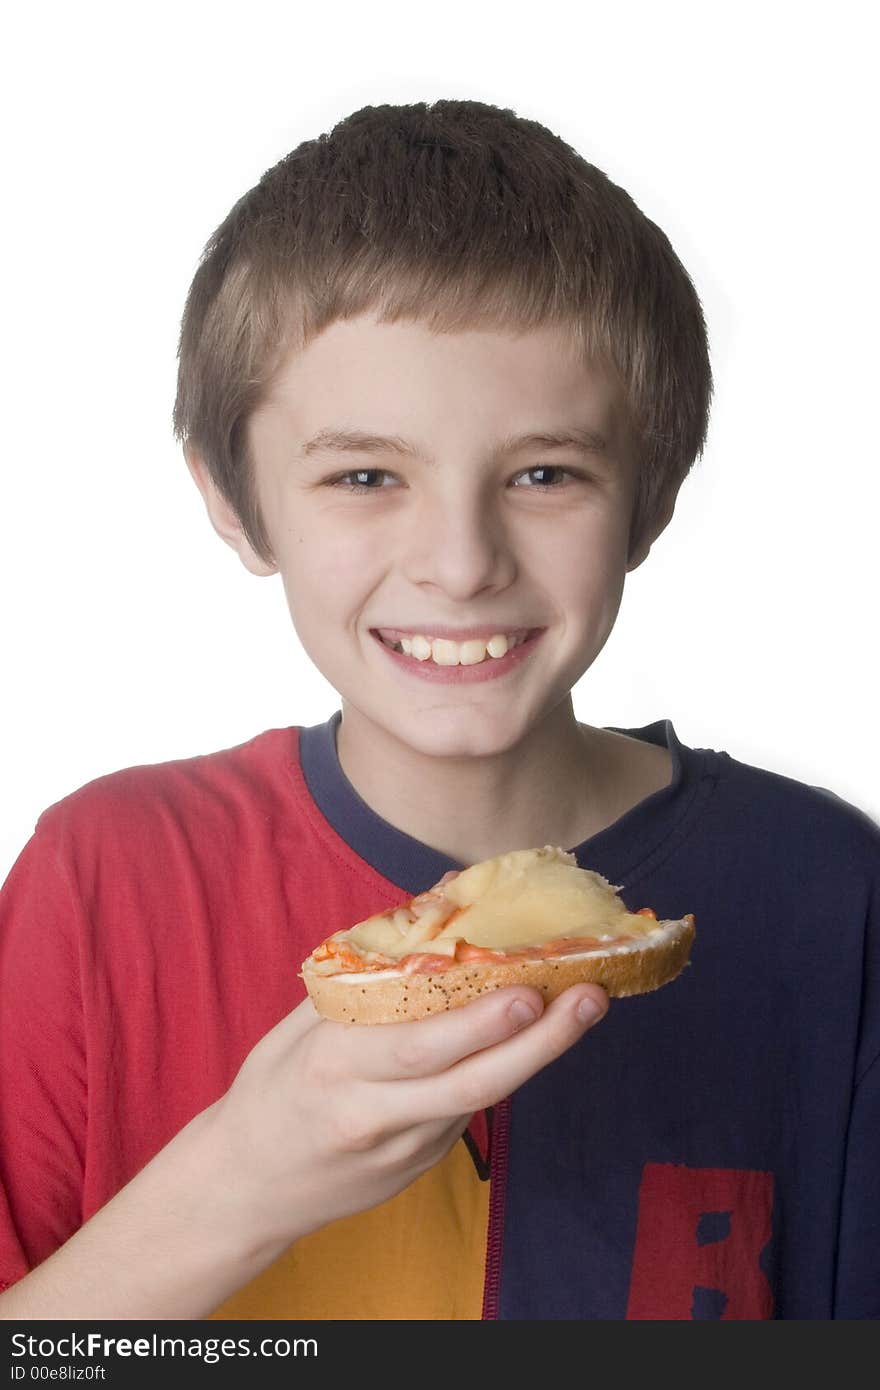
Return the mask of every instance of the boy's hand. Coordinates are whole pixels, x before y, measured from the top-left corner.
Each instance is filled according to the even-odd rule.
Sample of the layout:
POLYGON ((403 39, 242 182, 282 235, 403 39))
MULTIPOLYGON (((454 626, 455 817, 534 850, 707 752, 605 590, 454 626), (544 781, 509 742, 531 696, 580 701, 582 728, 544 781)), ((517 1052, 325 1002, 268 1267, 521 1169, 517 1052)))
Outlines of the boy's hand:
POLYGON ((259 1041, 247 1057, 231 1087, 210 1111, 212 1153, 222 1150, 231 1220, 241 1224, 242 1239, 253 1251, 271 1247, 279 1253, 299 1237, 334 1220, 379 1204, 403 1189, 444 1156, 464 1130, 473 1112, 499 1102, 578 1040, 608 1009, 608 997, 598 985, 572 986, 545 1009, 539 991, 518 986, 496 991, 460 1008, 417 1021, 380 1025, 343 1024, 322 1019, 307 999, 259 1041))

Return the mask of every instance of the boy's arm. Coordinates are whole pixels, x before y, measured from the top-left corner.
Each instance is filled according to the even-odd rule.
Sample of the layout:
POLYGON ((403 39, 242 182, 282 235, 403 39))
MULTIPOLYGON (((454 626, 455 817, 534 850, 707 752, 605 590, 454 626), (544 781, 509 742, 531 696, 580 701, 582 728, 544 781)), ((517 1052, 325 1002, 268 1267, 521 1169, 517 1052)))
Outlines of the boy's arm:
POLYGON ((880 1055, 869 1066, 855 1088, 849 1126, 837 1256, 834 1318, 846 1320, 863 1319, 880 1320, 880 1055))
POLYGON ((284 1247, 253 1250, 224 1219, 223 1206, 211 1177, 217 1148, 212 1139, 216 1105, 200 1113, 123 1188, 51 1256, 0 1295, 0 1320, 109 1318, 114 1319, 198 1319, 206 1316, 233 1292, 258 1274, 284 1247))
POLYGON ((498 1102, 576 1041, 605 1011, 608 999, 596 985, 569 989, 544 1011, 537 991, 517 987, 500 991, 458 1009, 415 1022, 360 1027, 321 1020, 308 999, 270 1031, 249 1054, 227 1094, 194 1118, 138 1175, 50 1257, 0 1296, 0 1319, 172 1319, 205 1317, 301 1236, 345 1215, 376 1205, 405 1188, 451 1149, 474 1111, 498 1102))

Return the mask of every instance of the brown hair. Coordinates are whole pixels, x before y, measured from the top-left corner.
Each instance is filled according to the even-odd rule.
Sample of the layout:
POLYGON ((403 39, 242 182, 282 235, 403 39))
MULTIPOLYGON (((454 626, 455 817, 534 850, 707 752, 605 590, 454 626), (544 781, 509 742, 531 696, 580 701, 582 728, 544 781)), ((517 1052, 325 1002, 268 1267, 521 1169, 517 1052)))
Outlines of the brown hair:
POLYGON ((254 551, 269 563, 275 562, 256 499, 245 427, 290 351, 303 348, 330 323, 371 310, 383 321, 414 317, 439 332, 489 326, 516 331, 553 324, 568 329, 582 356, 613 364, 622 382, 640 449, 639 484, 631 527, 631 550, 659 521, 705 443, 712 383, 704 318, 694 286, 663 232, 641 212, 629 195, 543 125, 481 101, 451 100, 363 108, 336 124, 329 133, 298 145, 239 200, 208 241, 187 296, 180 333, 178 385, 173 417, 175 437, 201 452, 215 485, 233 508, 254 551))

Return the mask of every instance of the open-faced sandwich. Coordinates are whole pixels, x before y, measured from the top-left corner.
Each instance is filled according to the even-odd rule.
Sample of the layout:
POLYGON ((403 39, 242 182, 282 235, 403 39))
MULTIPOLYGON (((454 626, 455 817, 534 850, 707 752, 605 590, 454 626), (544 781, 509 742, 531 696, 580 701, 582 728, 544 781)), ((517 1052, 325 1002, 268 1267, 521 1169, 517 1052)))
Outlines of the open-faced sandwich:
POLYGON ((573 854, 553 846, 513 851, 446 875, 433 887, 400 906, 383 911, 325 939, 302 964, 302 976, 316 1009, 327 1018, 351 1022, 373 1023, 409 1020, 462 1005, 486 991, 517 983, 535 986, 548 1002, 574 983, 596 982, 614 997, 650 992, 675 978, 687 963, 696 928, 692 914, 675 921, 658 921, 652 908, 629 912, 614 887, 598 873, 580 868, 573 854))

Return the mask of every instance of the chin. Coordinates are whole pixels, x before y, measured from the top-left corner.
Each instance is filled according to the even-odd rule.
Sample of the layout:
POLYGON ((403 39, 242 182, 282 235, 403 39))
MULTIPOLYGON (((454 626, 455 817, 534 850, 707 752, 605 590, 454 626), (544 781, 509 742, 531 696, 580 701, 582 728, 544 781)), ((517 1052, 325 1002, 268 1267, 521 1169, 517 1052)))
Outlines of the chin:
POLYGON ((528 721, 514 715, 513 710, 508 717, 495 711, 480 717, 480 712, 472 707, 464 707, 458 710, 430 710, 403 721, 393 731, 396 737, 423 755, 438 758, 474 758, 499 756, 518 744, 528 731, 528 721))

